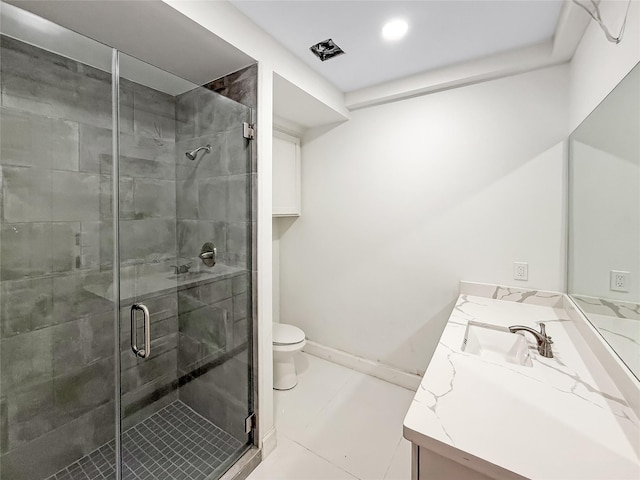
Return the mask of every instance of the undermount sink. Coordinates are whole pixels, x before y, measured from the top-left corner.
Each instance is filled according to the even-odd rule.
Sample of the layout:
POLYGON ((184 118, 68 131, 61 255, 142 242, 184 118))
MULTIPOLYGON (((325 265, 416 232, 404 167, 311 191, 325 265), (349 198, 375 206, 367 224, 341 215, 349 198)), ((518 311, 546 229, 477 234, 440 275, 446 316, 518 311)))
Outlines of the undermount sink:
POLYGON ((496 361, 501 361, 531 367, 532 362, 527 341, 522 333, 511 333, 508 328, 493 325, 470 321, 467 326, 461 350, 467 353, 474 354, 486 359, 496 361))

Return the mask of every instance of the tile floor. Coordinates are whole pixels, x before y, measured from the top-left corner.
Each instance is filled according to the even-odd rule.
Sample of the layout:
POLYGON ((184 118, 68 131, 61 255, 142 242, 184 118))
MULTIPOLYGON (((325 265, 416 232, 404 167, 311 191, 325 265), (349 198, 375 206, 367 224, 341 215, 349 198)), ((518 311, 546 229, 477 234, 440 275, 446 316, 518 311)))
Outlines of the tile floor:
POLYGON ((301 352, 297 358, 299 383, 294 389, 282 392, 274 391, 275 419, 278 447, 250 476, 248 480, 340 480, 344 479, 377 480, 410 480, 410 443, 402 437, 402 422, 415 392, 301 352))
MULTIPOLYGON (((175 401, 123 433, 123 480, 205 480, 214 474, 216 468, 220 467, 229 456, 243 448, 243 443, 213 424, 180 401, 175 401)), ((52 476, 48 480, 107 480, 115 478, 114 463, 116 459, 113 440, 52 476)))

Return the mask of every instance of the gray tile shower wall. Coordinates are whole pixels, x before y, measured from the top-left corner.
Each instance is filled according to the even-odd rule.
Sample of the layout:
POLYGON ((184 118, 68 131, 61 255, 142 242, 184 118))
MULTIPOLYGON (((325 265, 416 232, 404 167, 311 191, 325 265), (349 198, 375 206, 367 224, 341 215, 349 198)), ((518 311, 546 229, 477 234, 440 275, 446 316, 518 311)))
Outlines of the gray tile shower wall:
MULTIPOLYGON (((176 291, 164 294, 150 296, 143 299, 150 312, 151 356, 145 359, 134 356, 130 347, 131 326, 129 305, 121 308, 121 337, 120 341, 121 359, 121 386, 123 413, 122 420, 124 428, 128 428, 177 399, 177 391, 171 390, 155 396, 155 392, 162 391, 166 386, 177 383, 178 327, 178 308, 176 291)), ((138 338, 144 338, 141 328, 138 332, 138 338)))
MULTIPOLYGON (((0 334, 1 396, 0 477, 18 480, 44 478, 114 437, 113 301, 88 291, 85 286, 103 282, 111 276, 113 240, 111 189, 111 75, 4 36, 0 38, 1 69, 0 74, 0 177, 2 183, 0 241, 0 334)), ((175 98, 122 79, 121 86, 121 218, 123 271, 139 272, 147 263, 172 262, 176 255, 175 162, 175 98), (140 242, 139 232, 145 232, 145 242, 140 242)), ((147 363, 137 362, 123 337, 123 404, 134 401, 163 383, 176 381, 178 333, 176 292, 148 300, 153 313, 153 352, 147 363)), ((159 401, 146 408, 147 415, 167 404, 159 401)), ((122 316, 126 332, 128 310, 122 316)))
POLYGON ((183 386, 180 391, 180 400, 207 419, 217 425, 243 443, 248 439, 244 431, 244 420, 248 414, 249 383, 247 379, 249 373, 250 351, 246 348, 242 348, 238 354, 183 386))
MULTIPOLYGON (((257 85, 258 65, 255 64, 221 78, 209 83, 205 87, 251 108, 255 111, 257 110, 257 85)), ((254 213, 251 218, 250 230, 246 230, 252 239, 257 237, 257 192, 257 167, 258 163, 257 142, 253 141, 251 145, 251 208, 254 213)), ((251 316, 254 320, 253 324, 252 335, 257 335, 256 323, 257 315, 257 257, 257 242, 251 242, 252 247, 249 256, 250 263, 248 267, 253 273, 252 277, 254 281, 252 282, 251 295, 254 300, 251 305, 251 316)), ((256 137, 260 135, 260 126, 254 123, 256 137)), ((254 381, 257 381, 256 373, 258 369, 254 369, 254 381)), ((254 115, 252 122, 256 120, 254 115)))
MULTIPOLYGON (((113 300, 109 290, 113 265, 111 74, 0 35, 0 219, 0 437, 0 478, 39 480, 52 474, 115 437, 113 300)), ((179 398, 244 442, 241 421, 247 413, 251 317, 252 235, 255 230, 255 146, 242 137, 242 122, 251 122, 251 108, 256 108, 256 66, 218 80, 224 93, 245 106, 203 87, 176 97, 121 79, 120 104, 120 186, 121 284, 128 302, 135 302, 139 284, 152 275, 167 275, 177 258, 196 260, 204 241, 213 241, 218 248, 220 263, 247 270, 212 283, 149 294, 142 298, 151 311, 151 358, 138 360, 130 351, 129 305, 122 305, 121 344, 123 423, 126 429, 179 398), (183 152, 210 143, 213 150, 190 162, 183 152), (213 361, 215 366, 194 376, 193 371, 213 361)))
POLYGON ((179 349, 178 362, 179 374, 184 383, 179 392, 180 400, 239 440, 246 442, 243 421, 249 411, 249 368, 251 356, 249 340, 251 324, 247 314, 250 300, 247 293, 250 272, 243 272, 232 277, 179 291, 179 349))
POLYGON ((205 85, 205 88, 209 89, 217 93, 256 110, 257 106, 257 81, 258 67, 256 63, 247 67, 213 81, 205 85))
MULTIPOLYGON (((254 64, 246 68, 209 83, 206 87, 251 108, 256 112, 258 107, 257 96, 258 64, 254 64)), ((253 337, 257 337, 257 300, 258 296, 257 283, 257 242, 251 240, 250 261, 248 267, 251 272, 251 286, 247 294, 252 300, 247 303, 249 314, 243 325, 240 321, 236 326, 237 330, 246 332, 253 337)), ((257 141, 251 143, 251 208, 253 213, 250 226, 251 230, 246 230, 250 238, 257 238, 257 213, 258 203, 257 172, 258 162, 257 141)), ((257 375, 259 367, 254 365, 252 372, 252 383, 257 385, 257 375)), ((260 124, 254 123, 254 127, 256 138, 260 136, 260 124)), ((256 355, 255 345, 253 345, 252 352, 256 355)), ((251 122, 256 122, 255 114, 251 122)))
POLYGON ((220 356, 247 342, 246 332, 242 330, 242 325, 246 325, 247 300, 246 287, 249 273, 243 272, 231 277, 183 289, 178 292, 179 320, 179 341, 178 368, 182 376, 186 375, 220 356))
MULTIPOLYGON (((213 81, 204 87, 251 108, 255 112, 257 109, 257 85, 258 65, 254 64, 245 68, 213 81)), ((250 146, 251 150, 251 167, 249 171, 253 174, 250 179, 252 196, 251 199, 251 208, 253 212, 257 212, 257 163, 258 159, 257 150, 257 142, 253 141, 250 146)), ((252 271, 257 272, 257 243, 253 241, 253 249, 249 252, 252 265, 248 266, 252 271)), ((256 214, 251 217, 252 222, 250 226, 252 230, 247 230, 249 234, 255 236, 257 231, 256 214)), ((259 126, 255 123, 256 119, 255 114, 250 122, 254 122, 254 129, 259 136, 259 126)), ((256 296, 257 292, 254 292, 254 299, 256 296)))
POLYGON ((251 247, 250 237, 245 234, 250 229, 251 213, 251 188, 250 159, 251 142, 243 137, 243 122, 251 122, 251 112, 249 108, 204 88, 198 88, 176 97, 176 174, 178 255, 189 259, 200 253, 200 246, 206 241, 213 241, 217 248, 221 263, 246 269, 251 247), (194 160, 189 160, 183 153, 205 145, 211 145, 211 152, 203 152, 194 160))
MULTIPOLYGON (((72 60, 7 37, 2 36, 2 102, 3 106, 17 110, 35 113, 44 117, 60 119, 106 128, 111 128, 111 79, 110 74, 72 60)), ((123 98, 123 108, 121 112, 121 120, 123 127, 133 132, 133 100, 127 92, 123 98)))
POLYGON ((230 99, 206 88, 199 88, 176 97, 176 174, 178 255, 189 259, 199 252, 203 241, 214 241, 221 263, 246 270, 242 275, 179 291, 179 328, 178 369, 184 383, 179 392, 180 400, 245 443, 247 437, 242 424, 249 410, 249 368, 251 351, 248 339, 253 324, 246 315, 250 308, 250 297, 247 293, 251 270, 253 205, 252 200, 252 142, 243 137, 243 122, 252 122, 251 107, 255 107, 257 71, 254 65, 243 74, 234 74, 219 81, 226 85, 224 94, 232 92, 242 97, 230 99), (188 160, 182 153, 207 144, 212 146, 211 152, 201 155, 194 161, 188 160), (239 100, 249 101, 250 106, 239 104, 239 100))
POLYGON ((179 398, 201 415, 222 428, 244 443, 247 437, 244 431, 244 419, 249 413, 250 386, 249 367, 251 360, 249 337, 252 324, 247 314, 250 303, 248 288, 250 272, 244 272, 231 278, 179 291, 180 325, 178 356, 178 365, 180 376, 185 381, 179 392, 179 398))
POLYGON ((249 272, 243 272, 232 277, 185 289, 178 293, 178 302, 180 313, 179 328, 178 369, 182 384, 179 393, 180 400, 242 442, 247 441, 243 421, 249 410, 249 375, 250 355, 249 330, 251 323, 247 316, 249 298, 247 294, 249 272))

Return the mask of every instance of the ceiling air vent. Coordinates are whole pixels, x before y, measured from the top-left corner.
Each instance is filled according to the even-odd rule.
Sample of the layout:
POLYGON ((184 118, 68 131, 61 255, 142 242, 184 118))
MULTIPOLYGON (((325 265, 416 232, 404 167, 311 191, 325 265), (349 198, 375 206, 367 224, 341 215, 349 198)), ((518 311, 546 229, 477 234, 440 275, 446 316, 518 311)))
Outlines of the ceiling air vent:
POLYGON ((334 43, 332 39, 328 39, 318 43, 310 47, 310 49, 321 61, 325 61, 336 56, 340 55, 345 53, 341 48, 334 43))

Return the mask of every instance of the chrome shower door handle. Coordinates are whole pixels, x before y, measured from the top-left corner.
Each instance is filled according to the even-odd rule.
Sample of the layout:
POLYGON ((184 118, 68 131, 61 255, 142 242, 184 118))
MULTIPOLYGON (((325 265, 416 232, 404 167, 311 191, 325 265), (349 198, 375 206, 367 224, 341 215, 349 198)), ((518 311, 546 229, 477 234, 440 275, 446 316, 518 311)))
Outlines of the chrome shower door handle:
POLYGON ((150 316, 148 308, 143 304, 137 303, 132 305, 131 310, 131 348, 135 355, 142 358, 147 358, 150 354, 150 316), (144 323, 143 327, 144 335, 144 348, 140 349, 137 345, 136 311, 139 310, 143 312, 144 323))

